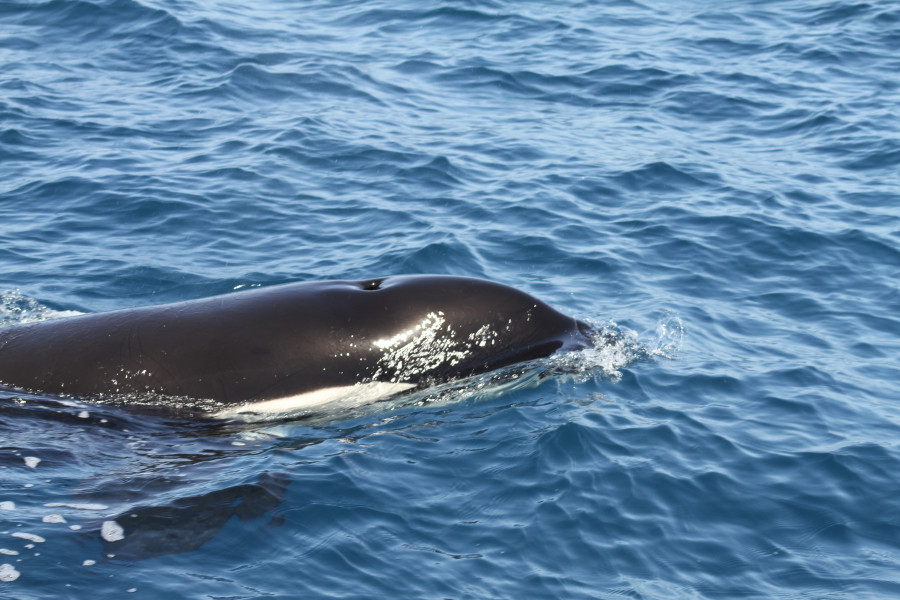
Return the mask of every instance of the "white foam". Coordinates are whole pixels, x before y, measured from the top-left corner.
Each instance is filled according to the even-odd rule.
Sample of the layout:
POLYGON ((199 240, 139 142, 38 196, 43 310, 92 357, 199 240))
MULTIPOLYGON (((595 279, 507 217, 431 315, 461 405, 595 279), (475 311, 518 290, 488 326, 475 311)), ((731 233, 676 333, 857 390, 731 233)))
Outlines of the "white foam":
POLYGON ((104 521, 101 527, 101 537, 108 542, 115 542, 124 539, 124 530, 116 521, 104 521))
POLYGON ((42 517, 42 522, 47 523, 65 523, 67 522, 63 516, 58 514, 50 514, 42 517))
POLYGON ((5 564, 0 565, 0 582, 11 582, 16 580, 20 576, 20 572, 17 571, 12 565, 4 563, 5 564))
POLYGON ((43 537, 33 534, 26 533, 22 532, 15 532, 11 534, 14 538, 15 537, 27 540, 33 542, 38 543, 42 543, 46 541, 43 537))
POLYGON ((5 290, 0 292, 0 324, 20 324, 82 314, 76 311, 56 311, 23 294, 18 290, 5 290))
POLYGON ((15 503, 11 501, 0 501, 0 510, 12 511, 15 510, 15 503))
POLYGON ((36 468, 41 461, 41 459, 36 457, 28 456, 29 457, 24 457, 24 461, 27 466, 32 469, 36 468))

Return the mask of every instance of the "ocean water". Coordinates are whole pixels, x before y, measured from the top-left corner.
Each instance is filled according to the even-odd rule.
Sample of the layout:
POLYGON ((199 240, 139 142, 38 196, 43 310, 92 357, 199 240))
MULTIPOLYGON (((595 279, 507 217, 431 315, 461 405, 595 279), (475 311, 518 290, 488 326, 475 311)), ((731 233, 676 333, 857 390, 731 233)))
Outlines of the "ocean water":
POLYGON ((516 2, 505 0, 242 2, 191 0, 5 0, 0 3, 0 324, 188 299, 287 282, 430 272, 477 276, 513 285, 574 316, 621 332, 616 352, 593 350, 538 362, 512 381, 483 377, 397 401, 273 424, 212 424, 0 388, 0 598, 648 598, 900 598, 900 7, 892 0, 516 2))

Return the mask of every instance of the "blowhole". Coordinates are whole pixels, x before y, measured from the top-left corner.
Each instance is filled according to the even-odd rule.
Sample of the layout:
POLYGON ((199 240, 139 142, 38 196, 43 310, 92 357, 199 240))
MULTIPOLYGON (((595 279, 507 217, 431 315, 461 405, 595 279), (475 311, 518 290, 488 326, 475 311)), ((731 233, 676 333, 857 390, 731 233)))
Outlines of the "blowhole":
POLYGON ((363 290, 370 291, 379 290, 381 286, 383 279, 374 279, 372 280, 364 281, 361 286, 363 290))

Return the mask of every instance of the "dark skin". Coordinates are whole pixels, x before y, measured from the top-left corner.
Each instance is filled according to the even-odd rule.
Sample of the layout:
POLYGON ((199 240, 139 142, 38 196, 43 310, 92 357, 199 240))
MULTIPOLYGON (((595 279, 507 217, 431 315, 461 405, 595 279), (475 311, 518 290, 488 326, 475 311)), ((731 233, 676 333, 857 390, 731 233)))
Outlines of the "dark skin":
POLYGON ((368 382, 402 382, 423 386, 550 355, 557 350, 589 346, 592 332, 588 326, 511 287, 480 279, 435 275, 391 277, 359 281, 332 281, 289 284, 184 302, 79 316, 16 326, 0 330, 0 383, 33 391, 85 398, 120 395, 167 396, 208 400, 228 406, 300 394, 319 389, 368 382))

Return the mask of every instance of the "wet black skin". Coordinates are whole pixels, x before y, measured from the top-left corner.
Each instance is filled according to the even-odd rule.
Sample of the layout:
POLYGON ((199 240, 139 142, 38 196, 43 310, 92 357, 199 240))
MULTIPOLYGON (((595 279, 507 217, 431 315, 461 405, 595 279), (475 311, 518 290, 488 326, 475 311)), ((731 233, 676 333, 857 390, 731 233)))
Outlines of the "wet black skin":
POLYGON ((88 398, 113 394, 172 396, 211 400, 228 405, 279 398, 330 387, 373 381, 401 381, 423 386, 550 355, 557 350, 582 348, 589 344, 590 329, 585 324, 560 313, 527 294, 498 283, 471 278, 437 275, 387 277, 361 281, 330 281, 287 284, 190 301, 63 318, 0 329, 0 383, 37 392, 88 398), (442 360, 439 351, 433 360, 421 357, 419 367, 384 360, 385 350, 376 343, 440 318, 439 338, 448 340, 455 352, 453 360, 442 360), (496 333, 483 345, 477 343, 486 327, 496 333))

